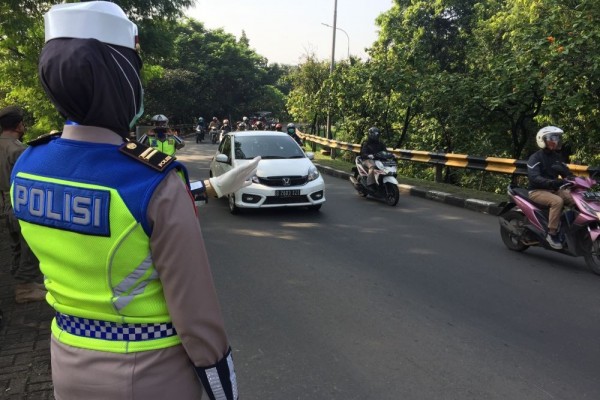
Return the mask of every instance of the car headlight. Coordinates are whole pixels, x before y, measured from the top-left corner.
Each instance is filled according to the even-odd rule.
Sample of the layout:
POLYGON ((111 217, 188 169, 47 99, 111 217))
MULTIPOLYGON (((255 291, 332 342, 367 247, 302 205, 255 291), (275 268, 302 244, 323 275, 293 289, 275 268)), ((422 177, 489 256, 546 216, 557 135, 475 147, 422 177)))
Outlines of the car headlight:
POLYGON ((314 180, 318 178, 319 176, 319 172, 317 168, 314 165, 310 167, 308 171, 308 180, 309 182, 314 180))

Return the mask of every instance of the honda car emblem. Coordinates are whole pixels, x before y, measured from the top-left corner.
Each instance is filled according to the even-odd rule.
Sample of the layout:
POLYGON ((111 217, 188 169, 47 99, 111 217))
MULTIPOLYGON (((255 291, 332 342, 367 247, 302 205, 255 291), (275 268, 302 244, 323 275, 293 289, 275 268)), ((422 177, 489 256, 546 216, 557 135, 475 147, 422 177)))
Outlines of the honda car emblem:
POLYGON ((290 178, 286 177, 287 178, 282 178, 283 186, 290 186, 291 182, 290 178))

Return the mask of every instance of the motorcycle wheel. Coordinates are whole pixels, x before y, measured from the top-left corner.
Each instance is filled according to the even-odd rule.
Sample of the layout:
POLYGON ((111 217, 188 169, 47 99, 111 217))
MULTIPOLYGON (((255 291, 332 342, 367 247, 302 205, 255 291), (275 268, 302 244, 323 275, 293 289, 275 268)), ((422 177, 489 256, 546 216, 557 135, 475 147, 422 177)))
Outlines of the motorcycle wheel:
POLYGON ((591 244, 589 251, 584 252, 584 258, 587 266, 596 274, 600 275, 600 239, 598 239, 591 244))
POLYGON ((399 200, 399 190, 397 185, 389 182, 385 184, 385 190, 386 192, 385 197, 385 201, 387 205, 392 206, 396 206, 399 200))
POLYGON ((229 196, 228 194, 228 202, 230 213, 234 215, 238 214, 240 210, 239 207, 236 206, 235 202, 235 198, 234 194, 230 194, 229 196))
MULTIPOLYGON (((512 233, 506 228, 501 225, 500 228, 500 232, 502 240, 506 247, 511 250, 520 252, 524 251, 530 247, 521 242, 520 238, 512 233)), ((518 212, 514 211, 510 211, 503 216, 508 222, 512 226, 519 229, 523 227, 525 219, 524 215, 518 212)))

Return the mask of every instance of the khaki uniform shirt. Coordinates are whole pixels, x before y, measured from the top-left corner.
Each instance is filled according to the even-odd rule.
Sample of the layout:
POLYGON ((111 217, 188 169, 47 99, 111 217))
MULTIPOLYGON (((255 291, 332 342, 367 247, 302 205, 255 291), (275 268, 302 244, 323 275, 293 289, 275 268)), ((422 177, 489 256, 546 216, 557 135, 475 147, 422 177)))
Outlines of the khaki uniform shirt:
POLYGON ((0 136, 0 216, 4 216, 7 215, 11 207, 9 194, 10 188, 10 177, 14 166, 18 158, 26 148, 26 146, 18 140, 11 138, 0 136))

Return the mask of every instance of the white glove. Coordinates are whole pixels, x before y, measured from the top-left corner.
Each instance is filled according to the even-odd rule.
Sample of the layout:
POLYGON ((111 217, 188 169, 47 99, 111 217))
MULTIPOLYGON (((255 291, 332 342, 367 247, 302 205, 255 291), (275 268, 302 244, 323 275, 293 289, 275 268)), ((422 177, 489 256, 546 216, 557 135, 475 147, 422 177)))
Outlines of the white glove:
POLYGON ((374 156, 371 154, 369 154, 368 157, 370 159, 374 159, 374 156))
POLYGON ((240 165, 217 177, 210 178, 209 181, 211 185, 214 189, 218 197, 221 197, 228 194, 233 193, 243 187, 250 185, 252 177, 256 174, 257 167, 261 157, 254 157, 252 161, 244 165, 240 165))

